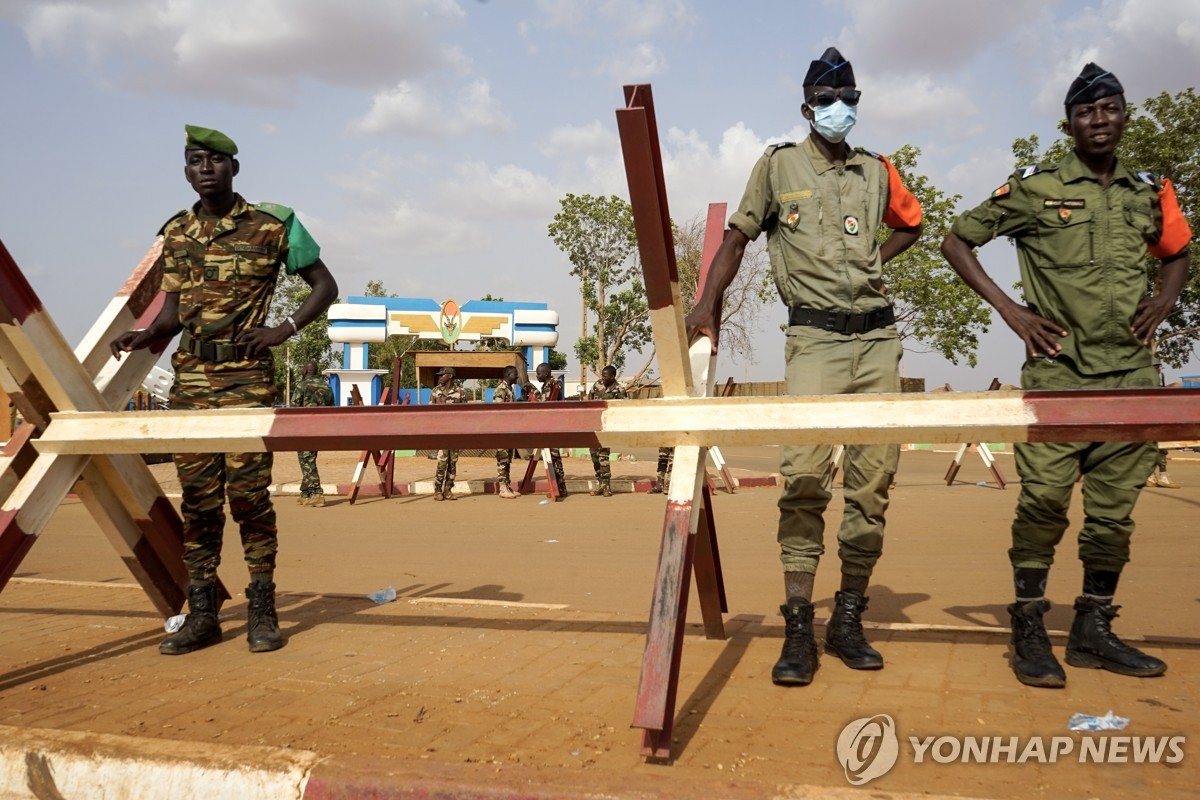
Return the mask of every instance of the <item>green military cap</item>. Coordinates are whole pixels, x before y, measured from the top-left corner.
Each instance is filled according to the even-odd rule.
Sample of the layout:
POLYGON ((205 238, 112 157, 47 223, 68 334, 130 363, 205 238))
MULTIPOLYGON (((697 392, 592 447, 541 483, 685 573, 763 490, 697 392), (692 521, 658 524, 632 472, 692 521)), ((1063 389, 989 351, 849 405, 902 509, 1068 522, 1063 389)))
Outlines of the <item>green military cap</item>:
POLYGON ((185 148, 201 148, 231 156, 237 155, 238 150, 237 145, 226 135, 216 130, 193 125, 185 124, 186 140, 185 148))

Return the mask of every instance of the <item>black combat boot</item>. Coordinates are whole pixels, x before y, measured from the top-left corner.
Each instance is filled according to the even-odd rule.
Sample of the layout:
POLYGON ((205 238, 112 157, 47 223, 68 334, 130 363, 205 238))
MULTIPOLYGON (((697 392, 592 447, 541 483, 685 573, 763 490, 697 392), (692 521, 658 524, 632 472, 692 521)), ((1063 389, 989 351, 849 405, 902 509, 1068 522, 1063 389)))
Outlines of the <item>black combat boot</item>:
POLYGON ((1111 630, 1111 622, 1118 614, 1119 606, 1113 606, 1108 602, 1085 596, 1079 596, 1073 605, 1076 612, 1067 643, 1066 662, 1074 667, 1106 669, 1119 674, 1137 677, 1153 677, 1165 673, 1167 666, 1162 660, 1146 654, 1122 642, 1111 630))
POLYGON ((868 598, 858 592, 848 591, 840 591, 835 594, 835 607, 826 628, 825 651, 840 658, 849 668, 865 670, 881 669, 883 665, 882 656, 865 641, 861 621, 861 617, 868 604, 868 598))
POLYGON ((189 612, 182 627, 160 643, 160 653, 169 655, 186 654, 218 643, 223 639, 217 615, 217 588, 215 582, 211 582, 206 585, 190 585, 188 591, 189 612))
POLYGON ((248 620, 247 639, 250 652, 267 652, 279 649, 285 644, 279 628, 274 595, 276 585, 272 582, 261 583, 252 581, 245 591, 248 601, 248 620))
POLYGON ((809 685, 819 664, 817 648, 813 631, 814 608, 810 602, 799 598, 791 598, 787 604, 780 607, 785 623, 785 637, 780 658, 774 666, 772 672, 772 682, 778 685, 809 685))
POLYGON ((1007 608, 1011 616, 1012 628, 1011 642, 1012 650, 1011 665, 1019 681, 1025 685, 1052 688, 1065 687, 1066 675, 1053 653, 1043 619, 1044 614, 1050 607, 1050 603, 1043 599, 1011 604, 1007 608))

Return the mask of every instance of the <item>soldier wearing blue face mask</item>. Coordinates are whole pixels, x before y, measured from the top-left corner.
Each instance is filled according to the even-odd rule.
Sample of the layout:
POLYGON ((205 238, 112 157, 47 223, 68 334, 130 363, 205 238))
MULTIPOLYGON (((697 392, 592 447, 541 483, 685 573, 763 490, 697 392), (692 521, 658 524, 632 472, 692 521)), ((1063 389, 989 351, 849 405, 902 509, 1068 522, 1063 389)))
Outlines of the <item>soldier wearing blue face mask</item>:
MULTIPOLYGON (((704 333, 717 342, 723 297, 741 263, 747 243, 766 232, 772 273, 788 312, 785 377, 789 395, 898 392, 901 348, 891 306, 883 288, 882 265, 915 243, 921 231, 922 208, 885 157, 846 144, 860 97, 851 66, 835 48, 830 48, 807 70, 801 111, 813 130, 803 142, 771 145, 755 165, 738 209, 729 219, 729 231, 715 257, 704 292, 687 322, 690 339, 704 333), (892 229, 881 242, 880 228, 892 229)), ((786 596, 782 611, 786 623, 783 651, 771 674, 774 682, 783 685, 810 684, 818 664, 811 603, 816 569, 824 548, 824 514, 831 497, 831 446, 784 446, 781 451, 782 490, 778 533, 786 596)), ((853 669, 880 669, 883 657, 865 641, 861 622, 870 575, 882 551, 884 520, 890 485, 898 463, 899 447, 894 445, 852 445, 847 448, 844 490, 845 509, 838 537, 842 579, 824 641, 825 650, 853 669)))

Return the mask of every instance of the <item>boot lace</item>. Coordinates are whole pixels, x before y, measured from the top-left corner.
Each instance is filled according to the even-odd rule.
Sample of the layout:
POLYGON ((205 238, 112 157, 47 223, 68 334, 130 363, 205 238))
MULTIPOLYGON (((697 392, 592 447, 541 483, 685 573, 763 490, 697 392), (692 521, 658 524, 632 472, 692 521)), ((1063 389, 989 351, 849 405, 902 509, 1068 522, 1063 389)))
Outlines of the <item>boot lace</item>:
POLYGON ((866 598, 847 597, 843 595, 839 610, 838 631, 840 640, 849 645, 856 646, 862 646, 866 644, 861 618, 862 613, 867 607, 866 598))
POLYGON ((785 619, 785 641, 781 652, 786 659, 795 660, 806 658, 814 645, 808 629, 800 614, 788 614, 785 619))
POLYGON ((256 592, 250 599, 247 611, 248 627, 254 629, 266 623, 269 627, 278 627, 278 617, 271 598, 265 593, 256 592))
POLYGON ((1126 644, 1113 633, 1111 629, 1112 620, 1117 617, 1120 606, 1098 606, 1093 618, 1095 629, 1099 636, 1107 646, 1122 653, 1135 654, 1142 654, 1138 650, 1126 644))
POLYGON ((1039 659, 1052 657, 1052 650, 1048 635, 1044 627, 1039 620, 1019 614, 1014 617, 1017 621, 1018 633, 1022 651, 1027 658, 1039 659))

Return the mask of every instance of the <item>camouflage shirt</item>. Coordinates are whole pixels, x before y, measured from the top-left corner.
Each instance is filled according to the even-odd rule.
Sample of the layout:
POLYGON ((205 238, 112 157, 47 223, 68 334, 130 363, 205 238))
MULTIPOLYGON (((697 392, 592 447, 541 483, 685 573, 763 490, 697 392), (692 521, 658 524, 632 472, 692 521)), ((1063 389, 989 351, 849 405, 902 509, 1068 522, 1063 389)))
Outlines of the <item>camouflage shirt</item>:
MULTIPOLYGON (((531 384, 529 388, 529 395, 531 399, 541 402, 545 402, 549 401, 552 390, 558 387, 558 380, 552 377, 542 384, 543 385, 539 388, 531 384)), ((562 399, 562 393, 558 391, 556 399, 562 399)))
POLYGON ((616 381, 611 386, 607 386, 601 381, 596 381, 591 388, 588 397, 593 400, 611 400, 626 399, 627 395, 625 391, 616 381))
POLYGON ((431 391, 430 398, 430 404, 453 404, 466 402, 466 394, 465 389, 460 381, 453 379, 445 385, 435 385, 431 391))
POLYGON ((332 405, 333 397, 331 388, 325 378, 318 376, 312 376, 300 380, 294 388, 292 394, 291 405, 295 407, 322 407, 332 405))
POLYGON ((504 403, 513 402, 516 400, 514 388, 506 382, 502 380, 496 388, 495 388, 491 402, 496 403, 504 403))
MULTIPOLYGON (((231 212, 219 219, 202 215, 198 201, 190 210, 180 212, 163 226, 163 291, 179 294, 179 322, 190 335, 198 340, 228 344, 242 332, 265 324, 281 264, 291 275, 316 263, 320 249, 290 209, 272 204, 249 204, 238 194, 231 212)), ((207 363, 182 350, 176 353, 176 371, 187 368, 226 372, 263 368, 266 359, 207 363)))

